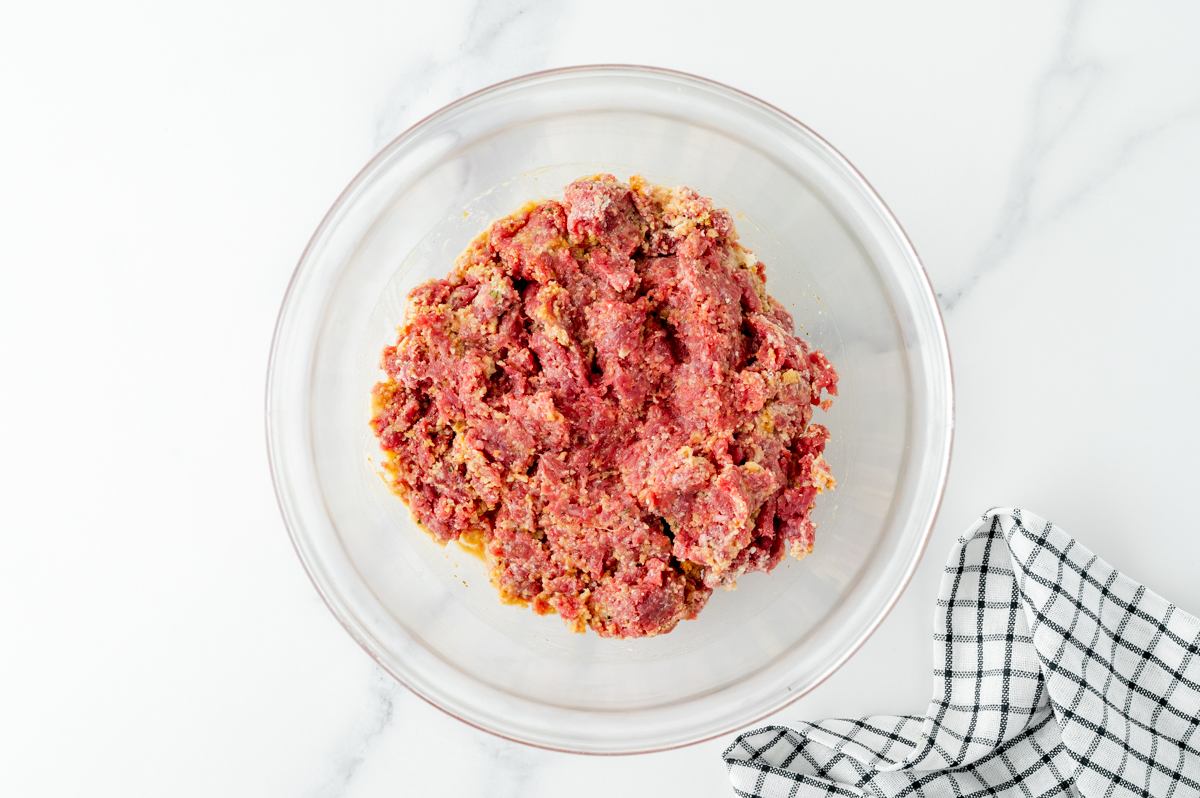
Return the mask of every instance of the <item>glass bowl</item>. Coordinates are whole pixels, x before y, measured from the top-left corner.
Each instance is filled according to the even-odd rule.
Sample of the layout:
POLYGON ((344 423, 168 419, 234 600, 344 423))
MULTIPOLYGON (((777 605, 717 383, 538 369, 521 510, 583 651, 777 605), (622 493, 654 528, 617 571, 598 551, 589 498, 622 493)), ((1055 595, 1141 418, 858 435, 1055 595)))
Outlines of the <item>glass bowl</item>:
POLYGON ((846 159, 804 125, 751 96, 694 76, 643 67, 602 66, 548 71, 502 83, 453 103, 406 131, 368 164, 331 207, 300 260, 279 314, 269 368, 265 414, 270 460, 279 504, 301 561, 334 615, 379 664, 414 692, 462 721, 506 738, 551 749, 600 754, 647 752, 699 742, 761 719, 809 691, 852 656, 896 602, 919 561, 939 505, 949 465, 953 411, 949 354, 936 300, 911 243, 879 197, 846 159), (717 591, 699 617, 658 638, 625 641, 568 633, 560 619, 500 603, 482 562, 457 544, 441 547, 419 528, 379 475, 380 449, 369 427, 371 386, 380 379, 379 356, 402 322, 407 291, 423 280, 447 275, 455 256, 492 221, 534 198, 558 196, 572 179, 599 172, 691 187, 733 211, 742 241, 766 264, 769 291, 792 311, 806 341, 825 351, 840 373, 839 396, 823 419, 833 436, 826 453, 839 487, 817 499, 817 547, 804 561, 786 560, 772 573, 745 576, 735 591, 717 591))

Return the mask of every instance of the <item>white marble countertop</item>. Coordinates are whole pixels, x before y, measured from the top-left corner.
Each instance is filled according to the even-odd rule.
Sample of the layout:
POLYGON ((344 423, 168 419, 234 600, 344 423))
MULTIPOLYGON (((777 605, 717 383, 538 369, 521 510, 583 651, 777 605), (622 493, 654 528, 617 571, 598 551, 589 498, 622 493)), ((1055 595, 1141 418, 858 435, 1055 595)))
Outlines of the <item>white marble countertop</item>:
POLYGON ((1200 612, 1200 540, 1190 508, 1200 481, 1200 258, 1200 13, 1196 6, 1036 3, 879 5, 766 3, 413 2, 134 4, 26 3, 6 9, 0 31, 0 452, 0 530, 0 790, 9 795, 486 796, 731 795, 719 755, 732 737, 648 757, 592 758, 537 751, 478 732, 428 706, 382 673, 327 612, 294 556, 272 494, 263 438, 263 387, 270 336, 286 283, 309 236, 339 192, 377 150, 416 120, 464 93, 531 70, 592 62, 644 63, 689 71, 739 87, 783 108, 833 142, 873 183, 910 234, 942 299, 956 373, 957 435, 949 485, 928 552, 904 598, 866 645, 840 672, 772 720, 924 710, 931 694, 931 617, 940 571, 952 540, 989 505, 1021 505, 1057 522, 1105 559, 1193 613, 1200 612))

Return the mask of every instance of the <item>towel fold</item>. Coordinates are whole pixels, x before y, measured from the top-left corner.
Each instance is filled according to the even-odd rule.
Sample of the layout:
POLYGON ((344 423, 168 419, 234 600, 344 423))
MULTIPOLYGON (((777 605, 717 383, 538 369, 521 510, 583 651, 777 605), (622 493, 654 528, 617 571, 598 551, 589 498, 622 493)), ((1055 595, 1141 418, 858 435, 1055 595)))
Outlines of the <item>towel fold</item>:
POLYGON ((964 534, 949 557, 939 592, 934 631, 935 695, 925 716, 883 716, 759 728, 740 735, 724 754, 736 794, 758 798, 800 798, 807 796, 1019 797, 1082 796, 1089 798, 1200 796, 1200 621, 1110 567, 1053 524, 1018 509, 992 509, 964 534))

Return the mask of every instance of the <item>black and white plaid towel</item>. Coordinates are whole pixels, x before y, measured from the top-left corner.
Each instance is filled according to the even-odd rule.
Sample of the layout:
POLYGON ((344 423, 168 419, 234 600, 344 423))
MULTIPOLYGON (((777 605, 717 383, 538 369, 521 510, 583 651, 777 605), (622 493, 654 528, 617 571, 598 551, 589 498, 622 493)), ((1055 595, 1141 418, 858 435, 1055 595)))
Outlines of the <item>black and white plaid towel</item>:
POLYGON ((1183 798, 1200 794, 1200 621, 1110 567, 1054 525, 1021 510, 994 509, 962 536, 947 563, 938 598, 934 639, 936 693, 926 716, 885 716, 756 729, 740 736, 723 754, 737 795, 767 798, 814 796, 996 796, 1028 798, 1051 796, 1183 798))

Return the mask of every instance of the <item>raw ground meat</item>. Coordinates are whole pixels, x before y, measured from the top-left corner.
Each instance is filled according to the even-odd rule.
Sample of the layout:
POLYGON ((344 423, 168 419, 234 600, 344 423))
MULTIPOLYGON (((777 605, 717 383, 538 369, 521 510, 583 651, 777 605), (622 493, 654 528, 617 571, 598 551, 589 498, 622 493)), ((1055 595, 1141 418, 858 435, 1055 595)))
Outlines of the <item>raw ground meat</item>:
POLYGON ((733 587, 741 573, 771 570, 789 550, 798 559, 813 550, 813 497, 834 485, 822 453, 830 433, 810 420, 815 406, 828 407, 839 377, 825 356, 795 336, 791 315, 766 292, 764 265, 739 244, 730 214, 688 188, 665 189, 633 176, 627 185, 604 173, 572 182, 562 198, 529 205, 494 224, 460 256, 450 276, 414 288, 397 343, 382 352, 387 379, 375 386, 373 427, 385 452, 388 479, 424 527, 441 543, 460 538, 480 542, 500 598, 560 615, 574 632, 592 628, 605 637, 634 638, 664 633, 700 612, 715 586, 733 587))

